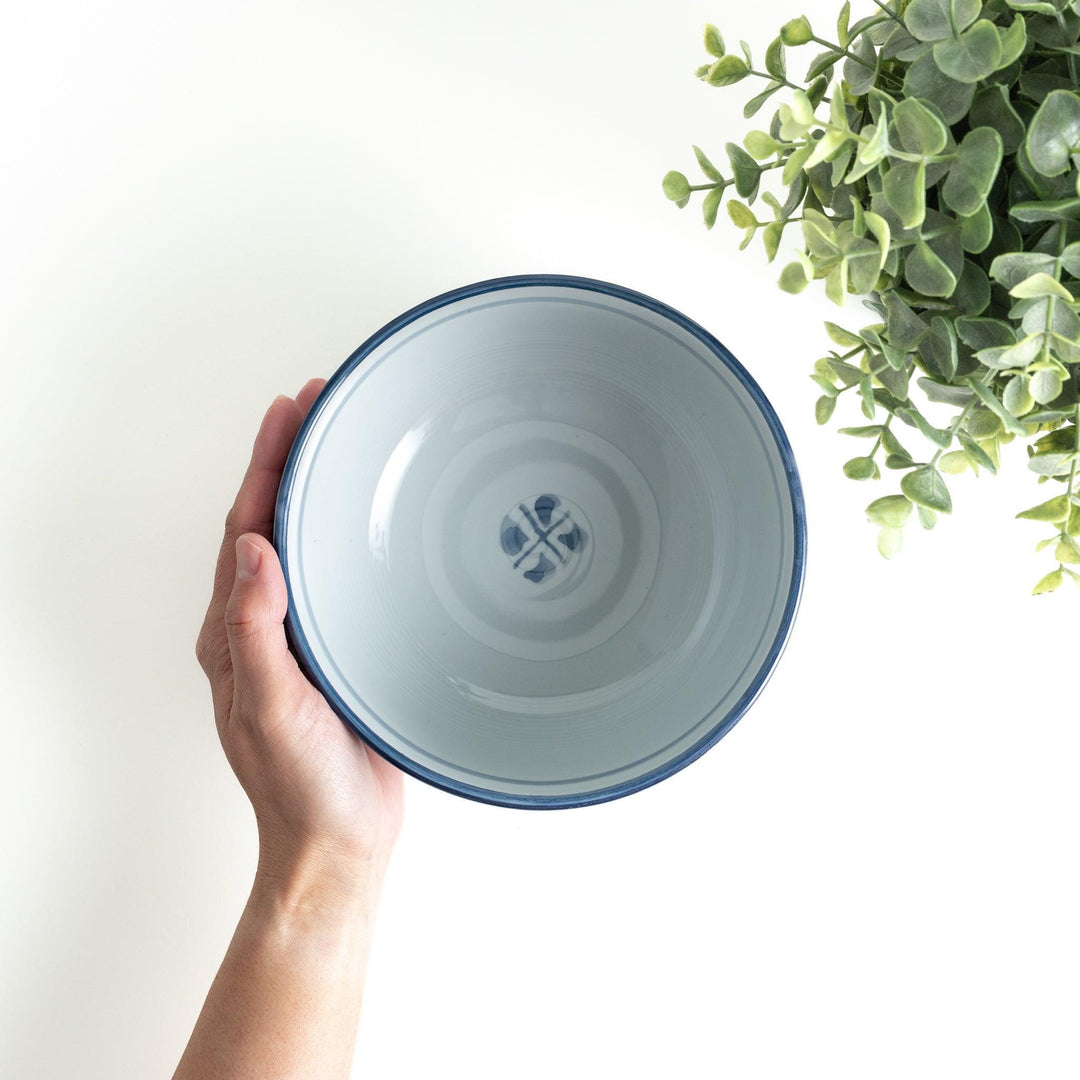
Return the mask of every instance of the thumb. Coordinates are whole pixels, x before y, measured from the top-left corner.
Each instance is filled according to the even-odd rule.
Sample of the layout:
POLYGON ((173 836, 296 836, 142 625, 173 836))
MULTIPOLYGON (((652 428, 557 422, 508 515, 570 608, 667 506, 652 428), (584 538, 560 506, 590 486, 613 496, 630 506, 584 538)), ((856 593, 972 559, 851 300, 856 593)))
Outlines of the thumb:
POLYGON ((241 712, 253 720, 266 710, 286 709, 297 694, 299 669, 288 647, 283 622, 287 608, 287 591, 279 560, 272 544, 259 533, 241 534, 235 544, 236 574, 232 591, 226 606, 225 619, 234 679, 234 699, 241 712))

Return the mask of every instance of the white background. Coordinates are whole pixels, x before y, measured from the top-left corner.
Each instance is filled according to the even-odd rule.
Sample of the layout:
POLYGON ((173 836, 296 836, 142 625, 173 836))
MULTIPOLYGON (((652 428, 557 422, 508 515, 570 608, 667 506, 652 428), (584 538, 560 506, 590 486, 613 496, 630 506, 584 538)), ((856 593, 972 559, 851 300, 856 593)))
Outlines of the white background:
MULTIPOLYGON (((901 558, 882 561, 861 508, 891 485, 848 482, 839 465, 863 446, 814 425, 810 364, 827 345, 820 321, 837 315, 817 289, 786 297, 758 244, 743 253, 726 215, 707 233, 697 204, 680 212, 662 198, 659 178, 672 167, 694 174, 693 141, 721 160, 725 140, 741 140, 749 83, 722 91, 694 81, 706 19, 763 49, 797 6, 582 0, 375 4, 371 3, 7 4, 0 35, 3 426, 0 819, 0 1075, 15 1078, 167 1076, 175 1066, 248 893, 256 852, 253 816, 217 745, 208 687, 193 655, 223 524, 266 405, 314 375, 327 376, 371 333, 409 306, 464 283, 511 273, 560 272, 612 280, 663 299, 715 332, 755 375, 787 427, 803 477, 809 513, 809 570, 799 619, 782 662, 752 711, 705 757, 658 787, 598 808, 539 814, 480 806, 409 781, 406 824, 384 892, 358 1044, 356 1076, 831 1078, 1076 1076, 1078 988, 1077 592, 1028 595, 1051 561, 1031 550, 1045 528, 1012 515, 1044 497, 1014 445, 1003 475, 954 482, 955 515, 928 534, 911 525, 901 558)), ((811 0, 802 10, 831 37, 835 0, 811 0)), ((853 300, 849 325, 873 321, 853 300)), ((791 62, 800 75, 815 46, 791 62)))

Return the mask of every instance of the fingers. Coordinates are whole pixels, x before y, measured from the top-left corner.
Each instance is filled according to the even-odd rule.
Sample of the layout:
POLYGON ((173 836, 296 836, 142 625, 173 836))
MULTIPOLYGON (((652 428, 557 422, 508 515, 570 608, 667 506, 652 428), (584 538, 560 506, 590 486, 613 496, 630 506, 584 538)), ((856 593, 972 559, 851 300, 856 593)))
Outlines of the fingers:
POLYGON ((236 576, 225 609, 224 620, 233 674, 233 711, 252 722, 271 717, 291 715, 301 702, 306 691, 306 682, 288 648, 283 623, 287 607, 286 585, 276 552, 269 540, 259 534, 248 532, 240 536, 235 543, 236 576))
POLYGON ((308 381, 296 396, 296 403, 300 410, 302 416, 306 416, 316 398, 326 384, 327 380, 322 378, 313 378, 308 381))
POLYGON ((255 532, 269 539, 272 535, 275 502, 283 468, 304 416, 326 380, 312 379, 301 389, 302 405, 282 395, 275 399, 265 414, 254 444, 251 458, 239 491, 226 519, 224 535, 218 558, 212 595, 200 634, 199 652, 210 657, 222 655, 226 650, 225 631, 222 621, 235 576, 235 542, 244 532, 255 532))

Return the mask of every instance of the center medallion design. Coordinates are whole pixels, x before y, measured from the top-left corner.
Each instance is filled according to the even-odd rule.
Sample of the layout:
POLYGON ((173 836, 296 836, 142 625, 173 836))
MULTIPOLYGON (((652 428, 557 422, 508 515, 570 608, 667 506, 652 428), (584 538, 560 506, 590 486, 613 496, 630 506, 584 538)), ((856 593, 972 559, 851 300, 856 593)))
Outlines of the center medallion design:
POLYGON ((588 533, 574 515, 575 508, 557 495, 542 494, 521 502, 503 518, 500 529, 500 545, 515 569, 528 581, 540 585, 564 576, 579 560, 589 541, 588 533))

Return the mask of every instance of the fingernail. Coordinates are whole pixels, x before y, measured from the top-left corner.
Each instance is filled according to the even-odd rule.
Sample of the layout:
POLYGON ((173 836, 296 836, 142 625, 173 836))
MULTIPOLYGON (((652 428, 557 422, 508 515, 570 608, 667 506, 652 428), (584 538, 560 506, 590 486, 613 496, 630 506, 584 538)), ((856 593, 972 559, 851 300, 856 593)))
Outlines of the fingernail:
POLYGON ((241 536, 236 543, 237 580, 247 580, 257 575, 261 561, 262 553, 260 548, 249 540, 241 536))

